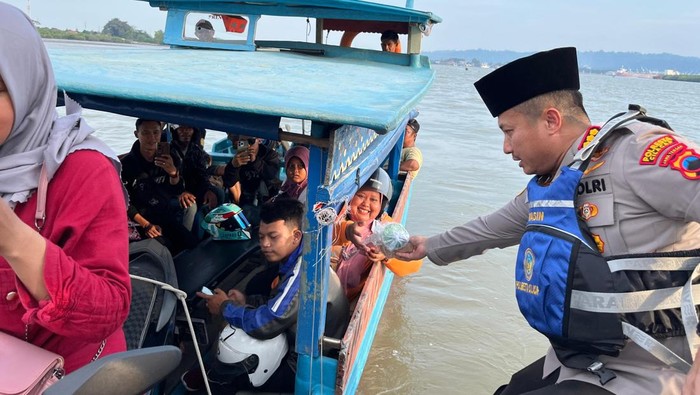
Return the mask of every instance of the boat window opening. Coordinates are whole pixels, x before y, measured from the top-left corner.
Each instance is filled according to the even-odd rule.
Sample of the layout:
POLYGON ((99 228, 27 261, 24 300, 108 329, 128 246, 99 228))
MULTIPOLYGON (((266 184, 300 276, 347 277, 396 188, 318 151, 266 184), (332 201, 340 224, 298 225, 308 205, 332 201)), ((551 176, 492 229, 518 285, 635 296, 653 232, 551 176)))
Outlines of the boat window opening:
POLYGON ((186 16, 184 27, 183 38, 186 40, 212 42, 245 42, 247 38, 250 25, 250 18, 246 16, 195 12, 189 12, 186 16))

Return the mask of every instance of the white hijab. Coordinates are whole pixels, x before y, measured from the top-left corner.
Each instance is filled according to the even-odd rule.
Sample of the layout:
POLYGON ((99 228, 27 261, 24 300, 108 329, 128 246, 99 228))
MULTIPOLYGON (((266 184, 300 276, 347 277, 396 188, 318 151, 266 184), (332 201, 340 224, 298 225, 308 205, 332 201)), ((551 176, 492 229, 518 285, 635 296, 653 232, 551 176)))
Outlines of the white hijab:
POLYGON ((6 141, 0 145, 0 196, 13 207, 18 203, 26 202, 38 185, 41 166, 45 164, 49 180, 53 177, 63 161, 69 154, 77 150, 88 149, 99 151, 112 160, 119 175, 121 167, 115 153, 96 137, 90 136, 94 131, 81 117, 81 107, 66 96, 66 117, 59 117, 55 109, 57 96, 57 90, 51 64, 42 40, 29 18, 17 8, 0 2, 0 76, 7 87, 14 109, 14 123, 6 141))

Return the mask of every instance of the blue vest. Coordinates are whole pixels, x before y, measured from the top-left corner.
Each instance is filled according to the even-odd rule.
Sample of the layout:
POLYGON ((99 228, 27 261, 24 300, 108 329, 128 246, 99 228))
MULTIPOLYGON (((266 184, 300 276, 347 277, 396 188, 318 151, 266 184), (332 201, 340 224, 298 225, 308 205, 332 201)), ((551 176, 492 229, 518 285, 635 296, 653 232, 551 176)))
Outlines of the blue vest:
POLYGON ((598 251, 584 224, 578 218, 574 199, 583 171, 564 167, 560 175, 550 185, 540 186, 536 176, 528 184, 529 215, 525 233, 522 238, 517 256, 515 282, 517 300, 520 310, 531 326, 548 337, 552 343, 596 354, 617 355, 624 343, 619 315, 591 313, 570 308, 571 291, 576 289, 585 291, 615 293, 613 278, 607 262, 598 251))

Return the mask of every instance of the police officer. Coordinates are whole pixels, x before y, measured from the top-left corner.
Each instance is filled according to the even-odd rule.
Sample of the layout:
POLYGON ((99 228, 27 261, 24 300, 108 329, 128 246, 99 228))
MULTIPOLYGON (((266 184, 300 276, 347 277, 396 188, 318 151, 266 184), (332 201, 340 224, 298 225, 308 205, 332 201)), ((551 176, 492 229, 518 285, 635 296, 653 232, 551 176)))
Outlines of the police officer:
MULTIPOLYGON (((412 236, 406 252, 397 254, 398 259, 419 259, 426 256, 438 266, 480 254, 491 248, 503 248, 523 243, 531 223, 545 219, 544 211, 533 211, 533 191, 556 185, 579 151, 593 141, 597 144, 581 169, 581 178, 572 187, 573 207, 583 224, 582 239, 609 262, 624 263, 624 269, 609 269, 606 279, 617 292, 680 290, 689 280, 698 258, 681 258, 685 268, 651 271, 655 268, 669 269, 662 256, 697 256, 700 241, 700 147, 674 132, 663 122, 638 114, 633 119, 612 127, 604 139, 594 139, 601 128, 592 126, 583 106, 575 48, 559 48, 516 60, 494 71, 474 84, 504 135, 503 151, 517 161, 525 173, 534 176, 527 189, 499 210, 432 237, 412 236), (663 266, 646 267, 649 261, 663 266)), ((549 337, 552 344, 546 356, 513 375, 509 384, 496 390, 501 394, 677 394, 681 392, 697 341, 693 330, 685 330, 680 307, 648 311, 641 308, 632 313, 621 311, 615 302, 632 303, 622 294, 602 294, 601 310, 595 313, 586 300, 587 292, 578 292, 578 311, 566 303, 559 312, 570 317, 584 310, 590 315, 591 329, 585 331, 595 338, 598 319, 614 317, 618 326, 630 331, 610 339, 608 352, 602 351, 597 341, 572 343, 566 334, 549 337), (678 363, 671 367, 628 338, 637 338, 637 333, 676 353, 678 363), (594 350, 584 356, 591 358, 586 366, 567 357, 581 354, 581 349, 594 350)), ((553 263, 551 255, 539 261, 531 253, 516 263, 516 293, 521 310, 532 326, 544 333, 521 300, 547 293, 532 278, 542 262, 553 263), (532 284, 520 277, 522 272, 532 284)), ((573 279, 586 286, 596 287, 597 277, 573 279)), ((573 257, 572 265, 577 272, 584 266, 573 257)), ((567 284, 564 272, 564 290, 571 294, 573 285, 567 284)), ((697 312, 691 297, 689 312, 697 312)), ((552 319, 551 312, 542 313, 545 320, 552 319)), ((572 325, 570 332, 581 328, 572 325)))

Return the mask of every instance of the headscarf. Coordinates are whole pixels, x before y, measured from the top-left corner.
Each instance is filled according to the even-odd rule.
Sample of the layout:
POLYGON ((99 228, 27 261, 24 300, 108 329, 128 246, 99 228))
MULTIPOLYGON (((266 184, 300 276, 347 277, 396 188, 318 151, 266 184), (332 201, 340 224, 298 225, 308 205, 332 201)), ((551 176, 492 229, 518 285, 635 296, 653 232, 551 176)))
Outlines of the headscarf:
POLYGON ((298 184, 287 178, 281 187, 280 193, 285 193, 290 197, 297 200, 307 186, 308 178, 308 173, 309 151, 305 146, 296 145, 288 150, 285 155, 285 169, 293 157, 299 158, 307 171, 307 178, 302 182, 298 184))
POLYGON ((56 111, 57 90, 51 64, 42 40, 29 18, 17 8, 0 2, 0 76, 7 87, 14 109, 14 122, 8 138, 0 146, 0 196, 13 207, 18 203, 26 202, 38 185, 42 162, 46 167, 47 175, 50 180, 68 155, 76 150, 87 149, 99 151, 111 159, 119 175, 121 167, 115 153, 96 137, 90 136, 94 131, 81 117, 82 108, 75 102, 65 97, 67 116, 59 117, 56 111))

